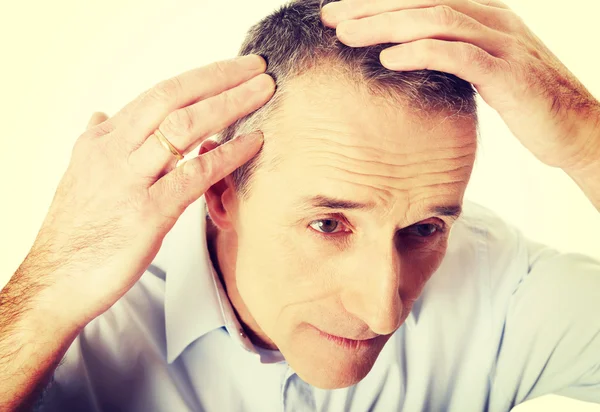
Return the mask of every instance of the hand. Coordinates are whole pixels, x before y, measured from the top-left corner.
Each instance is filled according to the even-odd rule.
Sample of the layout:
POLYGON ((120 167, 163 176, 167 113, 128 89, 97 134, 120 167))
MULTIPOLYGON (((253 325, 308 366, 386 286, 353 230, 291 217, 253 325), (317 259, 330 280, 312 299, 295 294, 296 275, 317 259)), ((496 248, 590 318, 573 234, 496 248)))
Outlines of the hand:
POLYGON ((274 91, 274 80, 265 73, 266 65, 262 58, 253 55, 192 70, 160 83, 141 95, 111 118, 101 114, 94 115, 87 131, 76 140, 69 166, 60 182, 46 218, 30 253, 20 270, 29 271, 33 282, 50 286, 42 301, 50 301, 54 311, 64 309, 64 316, 83 325, 107 309, 135 283, 154 258, 165 236, 188 205, 200 197, 208 187, 232 172, 256 154, 262 143, 262 133, 257 133, 236 139, 202 155, 191 159, 176 167, 177 159, 151 134, 157 127, 182 154, 188 153, 202 141, 243 116, 257 109, 270 99, 274 91))
POLYGON ((496 0, 345 0, 328 4, 322 9, 322 20, 327 26, 336 28, 339 40, 349 46, 358 47, 387 43, 404 43, 384 49, 380 56, 381 63, 390 70, 407 71, 425 69, 451 73, 473 84, 485 102, 498 112, 514 135, 539 159, 548 165, 568 169, 582 168, 589 162, 600 157, 600 104, 589 92, 508 6, 496 0))

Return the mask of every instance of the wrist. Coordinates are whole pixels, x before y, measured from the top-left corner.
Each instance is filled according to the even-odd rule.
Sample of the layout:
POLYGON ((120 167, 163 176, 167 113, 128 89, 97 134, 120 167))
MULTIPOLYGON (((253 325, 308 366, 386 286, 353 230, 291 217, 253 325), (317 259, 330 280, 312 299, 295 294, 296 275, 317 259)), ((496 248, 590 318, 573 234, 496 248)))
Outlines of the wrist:
POLYGON ((580 188, 596 208, 600 212, 600 115, 589 133, 585 153, 585 155, 580 157, 579 161, 568 166, 562 168, 580 188))
POLYGON ((590 110, 591 115, 586 118, 584 128, 583 126, 577 136, 578 144, 578 149, 575 156, 568 160, 561 168, 573 178, 576 176, 581 177, 597 170, 600 157, 600 103, 590 110))

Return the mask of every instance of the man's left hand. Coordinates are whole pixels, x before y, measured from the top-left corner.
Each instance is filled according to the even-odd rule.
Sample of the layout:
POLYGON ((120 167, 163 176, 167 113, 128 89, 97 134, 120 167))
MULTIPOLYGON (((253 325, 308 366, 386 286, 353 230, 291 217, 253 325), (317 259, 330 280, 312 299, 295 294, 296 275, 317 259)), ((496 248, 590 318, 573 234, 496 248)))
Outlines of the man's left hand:
POLYGON ((497 111, 515 136, 539 159, 548 165, 569 170, 589 168, 589 164, 600 160, 600 103, 557 58, 508 6, 497 0, 345 0, 325 5, 321 13, 324 25, 336 28, 339 40, 348 46, 359 47, 388 43, 403 43, 384 49, 380 56, 381 63, 390 70, 403 71, 426 69, 454 74, 473 85, 486 103, 497 111))

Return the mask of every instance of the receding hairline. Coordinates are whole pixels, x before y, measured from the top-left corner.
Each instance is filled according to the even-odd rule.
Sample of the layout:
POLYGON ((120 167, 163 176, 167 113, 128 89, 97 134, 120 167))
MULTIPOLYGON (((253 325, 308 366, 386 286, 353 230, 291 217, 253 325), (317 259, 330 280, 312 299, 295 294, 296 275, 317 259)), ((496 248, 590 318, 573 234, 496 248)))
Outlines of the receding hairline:
MULTIPOLYGON (((347 79, 349 85, 358 87, 363 86, 374 96, 385 96, 424 122, 443 114, 445 118, 471 118, 478 124, 473 86, 455 75, 429 70, 398 72, 384 68, 379 59, 380 52, 393 44, 383 44, 359 48, 346 46, 338 40, 334 29, 324 26, 320 17, 321 7, 333 0, 291 0, 250 28, 240 50, 240 55, 259 54, 267 60, 267 73, 274 77, 277 88, 271 101, 251 114, 235 122, 218 135, 218 141, 225 142, 240 134, 246 134, 259 127, 280 107, 286 91, 286 85, 294 78, 309 74, 325 73, 347 79)), ((262 163, 260 153, 233 173, 233 180, 242 196, 246 195, 252 173, 262 163)))
POLYGON ((374 82, 366 81, 339 62, 331 58, 325 58, 322 63, 314 66, 299 74, 282 81, 272 99, 263 106, 246 118, 240 130, 244 130, 241 134, 249 133, 261 127, 271 117, 276 117, 277 112, 282 106, 288 95, 288 90, 294 87, 295 83, 305 81, 319 85, 333 81, 337 81, 353 88, 358 93, 365 93, 370 97, 379 101, 389 108, 403 110, 411 117, 422 122, 426 122, 438 119, 442 117, 447 120, 472 120, 477 124, 478 120, 476 111, 472 112, 457 111, 447 107, 431 107, 425 108, 417 103, 406 94, 399 90, 381 87, 374 82))

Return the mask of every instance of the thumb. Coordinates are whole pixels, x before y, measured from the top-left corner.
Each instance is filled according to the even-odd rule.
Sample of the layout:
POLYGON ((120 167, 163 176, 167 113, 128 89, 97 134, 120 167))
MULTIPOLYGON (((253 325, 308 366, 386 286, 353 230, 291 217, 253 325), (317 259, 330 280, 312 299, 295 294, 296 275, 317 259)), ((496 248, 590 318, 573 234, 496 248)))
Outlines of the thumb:
POLYGON ((89 121, 87 125, 86 129, 89 129, 103 122, 108 119, 108 117, 105 113, 101 112, 94 112, 89 121))

